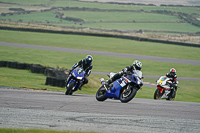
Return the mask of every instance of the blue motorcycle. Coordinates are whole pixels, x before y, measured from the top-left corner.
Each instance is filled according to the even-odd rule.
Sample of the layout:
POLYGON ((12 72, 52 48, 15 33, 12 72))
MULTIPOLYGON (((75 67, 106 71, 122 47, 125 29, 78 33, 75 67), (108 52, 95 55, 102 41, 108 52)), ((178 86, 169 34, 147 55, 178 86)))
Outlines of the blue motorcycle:
POLYGON ((68 95, 71 95, 76 91, 78 90, 84 79, 85 72, 83 68, 79 67, 78 67, 75 69, 70 73, 69 74, 69 75, 66 81, 66 93, 64 94, 68 95))
MULTIPOLYGON (((120 100, 122 103, 126 103, 132 100, 135 96, 138 90, 141 89, 142 84, 143 86, 143 81, 142 72, 137 70, 135 70, 134 73, 127 73, 123 75, 120 79, 118 79, 111 84, 108 88, 105 86, 105 82, 103 78, 101 78, 101 82, 102 86, 99 89, 96 94, 96 99, 99 101, 105 101, 107 98, 116 99, 120 100)), ((111 78, 116 73, 110 73, 108 76, 111 78)))

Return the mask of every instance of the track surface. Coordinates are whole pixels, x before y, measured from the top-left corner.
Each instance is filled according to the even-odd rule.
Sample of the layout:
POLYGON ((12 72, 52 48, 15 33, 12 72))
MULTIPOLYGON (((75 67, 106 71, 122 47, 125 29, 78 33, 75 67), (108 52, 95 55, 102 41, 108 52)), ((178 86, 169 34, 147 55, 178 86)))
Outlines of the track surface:
POLYGON ((89 95, 75 94, 71 96, 67 96, 60 92, 50 92, 15 89, 0 88, 0 128, 37 128, 61 130, 71 130, 86 131, 107 132, 136 133, 140 132, 145 133, 155 133, 162 132, 179 133, 177 132, 186 133, 190 132, 195 133, 200 133, 200 103, 195 103, 171 101, 144 99, 140 99, 136 98, 128 103, 121 103, 121 101, 109 99, 103 102, 98 102, 95 98, 95 96, 89 95))
MULTIPOLYGON (((177 132, 186 133, 190 132, 195 133, 200 133, 200 103, 179 102, 175 101, 172 102, 163 100, 160 101, 147 99, 140 99, 136 98, 126 104, 119 102, 121 101, 109 99, 104 102, 100 102, 96 101, 95 96, 87 95, 75 94, 71 96, 67 96, 60 92, 50 92, 5 88, 0 88, 0 128, 38 128, 62 130, 90 131, 103 132, 111 132, 136 133, 140 132, 145 133, 157 133, 162 132, 179 133, 177 132)), ((200 61, 189 60, 146 56, 123 54, 117 53, 82 50, 40 46, 0 42, 0 46, 6 46, 28 48, 48 50, 68 52, 92 54, 128 58, 133 58, 158 61, 173 62, 184 64, 187 63, 195 65, 200 65, 200 61)), ((184 80, 194 80, 199 81, 199 79, 183 79, 184 80)), ((100 71, 95 73, 101 73, 100 71)), ((149 78, 153 76, 149 76, 149 78)))

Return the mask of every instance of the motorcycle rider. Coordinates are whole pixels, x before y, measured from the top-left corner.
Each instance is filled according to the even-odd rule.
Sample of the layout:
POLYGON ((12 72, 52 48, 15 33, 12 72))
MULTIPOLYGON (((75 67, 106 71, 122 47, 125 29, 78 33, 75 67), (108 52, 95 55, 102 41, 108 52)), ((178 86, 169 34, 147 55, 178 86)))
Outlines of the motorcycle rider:
POLYGON ((175 87, 175 90, 177 90, 177 85, 178 81, 177 80, 176 69, 172 68, 171 68, 169 73, 168 73, 165 75, 169 78, 171 78, 172 83, 170 87, 172 88, 170 89, 174 89, 171 87, 175 87))
POLYGON ((139 72, 142 68, 142 63, 140 61, 136 60, 132 63, 134 64, 126 67, 127 68, 121 69, 123 70, 117 73, 111 78, 107 81, 105 85, 108 90, 110 85, 110 84, 116 80, 122 77, 123 75, 124 74, 128 72, 133 73, 134 73, 134 70, 139 70, 139 72))
MULTIPOLYGON (((76 68, 78 67, 78 66, 83 68, 85 72, 84 79, 82 83, 80 84, 78 88, 79 88, 80 91, 81 89, 81 88, 83 85, 88 83, 88 78, 86 78, 90 75, 92 67, 94 66, 92 65, 93 57, 91 55, 87 55, 85 58, 85 59, 80 60, 78 63, 74 64, 72 68, 70 69, 69 74, 76 68)), ((66 86, 68 84, 69 80, 68 78, 67 81, 66 86)))

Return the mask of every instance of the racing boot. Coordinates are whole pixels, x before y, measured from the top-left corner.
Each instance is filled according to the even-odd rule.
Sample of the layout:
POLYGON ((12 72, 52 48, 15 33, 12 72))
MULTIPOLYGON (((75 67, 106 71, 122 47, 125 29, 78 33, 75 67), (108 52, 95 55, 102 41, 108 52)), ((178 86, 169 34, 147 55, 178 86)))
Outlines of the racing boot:
POLYGON ((85 84, 81 83, 80 83, 78 87, 79 90, 83 90, 82 89, 81 87, 85 84))

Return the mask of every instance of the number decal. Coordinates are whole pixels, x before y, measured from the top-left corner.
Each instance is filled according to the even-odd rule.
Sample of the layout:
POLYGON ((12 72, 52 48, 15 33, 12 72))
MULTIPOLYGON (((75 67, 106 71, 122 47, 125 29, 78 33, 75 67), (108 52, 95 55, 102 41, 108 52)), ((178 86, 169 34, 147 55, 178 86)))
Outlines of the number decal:
POLYGON ((126 85, 126 81, 125 83, 124 79, 120 85, 123 87, 126 85))

